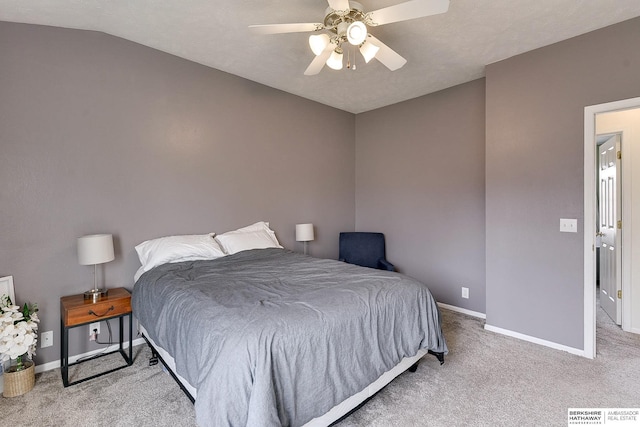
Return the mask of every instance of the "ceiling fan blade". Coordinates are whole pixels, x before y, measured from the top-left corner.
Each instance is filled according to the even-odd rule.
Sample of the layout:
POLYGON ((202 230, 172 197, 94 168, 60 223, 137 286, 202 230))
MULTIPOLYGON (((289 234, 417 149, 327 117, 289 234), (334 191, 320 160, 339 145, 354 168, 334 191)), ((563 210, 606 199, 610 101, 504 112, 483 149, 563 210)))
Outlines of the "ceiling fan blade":
POLYGON ((368 36, 369 41, 380 48, 376 54, 375 53, 375 58, 392 71, 394 71, 400 68, 406 64, 407 60, 383 43, 379 40, 370 34, 368 36))
POLYGON ((449 5, 449 0, 411 0, 406 2, 373 11, 368 14, 374 25, 381 25, 439 14, 447 12, 449 5))
POLYGON ((317 74, 321 71, 325 64, 327 60, 330 56, 337 46, 333 43, 329 43, 321 53, 315 57, 303 74, 308 76, 317 74))
POLYGON ((347 0, 328 0, 329 5, 332 9, 341 11, 350 9, 349 1, 347 0))
POLYGON ((249 28, 253 33, 258 34, 277 34, 284 33, 307 32, 316 31, 324 28, 323 24, 319 23, 292 23, 288 24, 272 24, 254 25, 250 25, 249 28))

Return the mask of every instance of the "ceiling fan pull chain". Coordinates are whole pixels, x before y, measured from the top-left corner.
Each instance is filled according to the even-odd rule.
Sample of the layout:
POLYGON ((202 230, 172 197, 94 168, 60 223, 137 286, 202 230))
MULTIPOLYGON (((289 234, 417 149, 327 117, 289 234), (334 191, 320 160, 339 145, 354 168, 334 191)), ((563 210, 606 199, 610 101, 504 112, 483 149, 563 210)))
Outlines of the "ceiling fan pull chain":
POLYGON ((354 59, 353 60, 353 66, 352 68, 355 72, 356 68, 356 60, 357 56, 355 52, 355 48, 353 45, 351 49, 352 50, 354 54, 353 55, 354 59))
POLYGON ((348 54, 347 63, 347 69, 350 69, 354 71, 356 70, 356 56, 357 56, 354 51, 354 47, 353 46, 349 46, 347 50, 347 56, 348 54), (353 64, 351 61, 351 57, 353 52, 353 64))

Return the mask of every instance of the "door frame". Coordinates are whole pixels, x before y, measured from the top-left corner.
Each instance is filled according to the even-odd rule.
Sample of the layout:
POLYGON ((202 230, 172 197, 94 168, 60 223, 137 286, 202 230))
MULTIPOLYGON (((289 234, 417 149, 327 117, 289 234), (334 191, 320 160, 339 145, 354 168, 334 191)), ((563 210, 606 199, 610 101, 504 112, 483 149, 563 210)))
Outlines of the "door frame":
MULTIPOLYGON (((640 97, 617 101, 589 106, 584 108, 584 265, 584 356, 590 358, 596 358, 596 284, 595 249, 596 227, 596 150, 597 146, 596 135, 596 114, 640 108, 640 97)), ((623 277, 622 288, 623 295, 630 295, 630 285, 629 280, 625 280, 626 260, 630 253, 630 239, 625 237, 630 229, 627 225, 622 231, 622 249, 623 271, 619 272, 623 277)), ((623 329, 630 326, 630 318, 631 300, 623 297, 622 306, 623 315, 622 320, 623 329)), ((622 166, 623 219, 630 203, 624 203, 625 197, 625 181, 630 182, 626 178, 630 168, 622 166)), ((622 140, 622 147, 626 143, 622 140)), ((622 130, 624 139, 624 129, 622 130)))

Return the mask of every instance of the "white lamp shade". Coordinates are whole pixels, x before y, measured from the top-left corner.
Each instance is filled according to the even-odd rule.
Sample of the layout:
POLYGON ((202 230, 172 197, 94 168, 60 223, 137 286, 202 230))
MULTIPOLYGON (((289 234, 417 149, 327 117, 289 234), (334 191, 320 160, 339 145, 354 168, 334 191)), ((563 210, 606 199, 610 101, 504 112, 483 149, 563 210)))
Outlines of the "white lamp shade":
POLYGON ((328 45, 330 41, 330 37, 326 34, 317 34, 309 36, 309 44, 312 51, 316 56, 320 55, 328 45))
POLYGON ((314 231, 313 224, 310 223, 306 224, 296 224, 296 241, 301 241, 305 242, 314 240, 314 231))
POLYGON ((355 46, 359 45, 364 42, 367 36, 367 31, 366 26, 363 22, 359 21, 355 21, 350 24, 346 32, 349 43, 355 46))
POLYGON ((338 52, 334 50, 329 58, 326 62, 326 65, 335 70, 341 70, 343 66, 343 54, 338 52))
POLYGON ((369 41, 366 42, 361 45, 360 50, 360 51, 365 60, 366 63, 370 62, 370 60, 374 58, 380 48, 369 41))
POLYGON ((113 239, 111 234, 97 234, 84 236, 77 239, 78 253, 78 260, 80 265, 92 265, 104 263, 114 260, 114 254, 113 239))

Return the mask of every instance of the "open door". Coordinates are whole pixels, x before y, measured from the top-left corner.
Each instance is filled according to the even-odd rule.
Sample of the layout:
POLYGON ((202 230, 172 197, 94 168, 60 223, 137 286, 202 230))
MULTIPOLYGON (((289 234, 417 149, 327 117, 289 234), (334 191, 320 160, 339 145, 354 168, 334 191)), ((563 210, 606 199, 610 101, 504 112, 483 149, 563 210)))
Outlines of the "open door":
POLYGON ((621 299, 622 285, 621 220, 621 207, 620 174, 621 170, 620 165, 621 151, 620 135, 614 135, 598 146, 598 198, 599 204, 598 217, 598 227, 597 234, 601 239, 599 263, 600 305, 616 324, 621 325, 622 321, 621 299))

